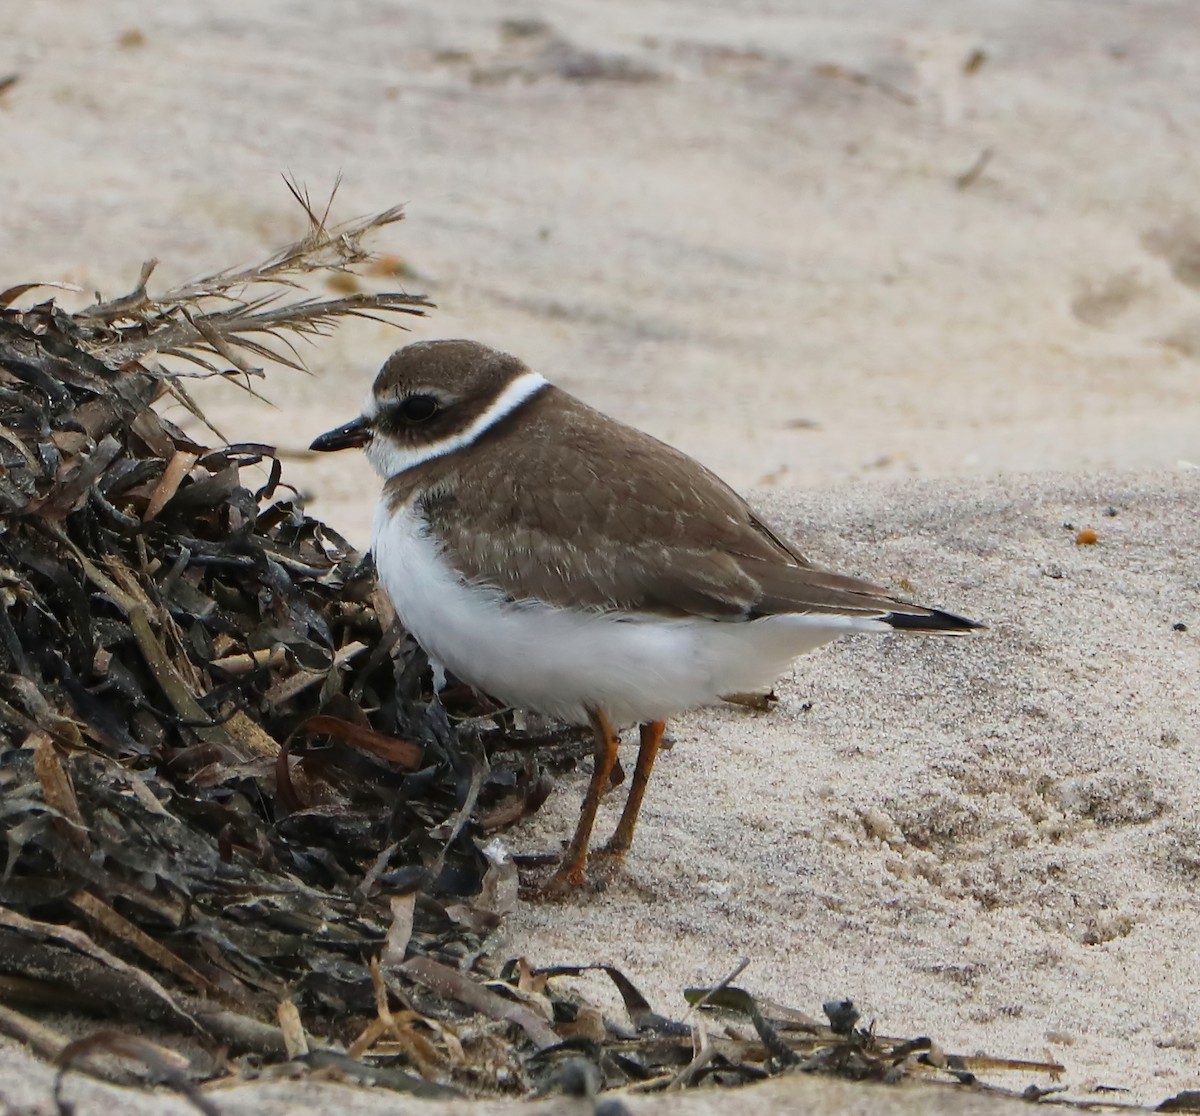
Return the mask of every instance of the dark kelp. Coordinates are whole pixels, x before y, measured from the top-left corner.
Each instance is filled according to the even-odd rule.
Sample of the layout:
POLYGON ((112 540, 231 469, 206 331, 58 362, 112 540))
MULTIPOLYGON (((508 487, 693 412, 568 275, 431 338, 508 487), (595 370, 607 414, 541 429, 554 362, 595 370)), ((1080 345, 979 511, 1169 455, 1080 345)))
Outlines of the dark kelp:
POLYGON ((450 715, 430 693, 423 656, 389 620, 369 563, 331 529, 303 512, 270 445, 200 445, 154 409, 168 396, 196 412, 179 369, 252 387, 261 361, 297 365, 288 334, 318 335, 346 316, 423 314, 428 301, 399 292, 314 300, 296 286, 307 274, 365 264, 362 237, 401 218, 398 210, 331 229, 304 200, 310 235, 255 268, 223 273, 152 298, 149 264, 130 295, 68 314, 51 301, 16 310, 32 284, 0 291, 0 823, 5 838, 0 917, 0 1028, 64 1067, 113 1074, 90 1056, 114 1052, 213 1111, 196 1087, 241 1071, 270 1076, 282 1064, 422 1096, 660 1088, 748 1082, 789 1070, 821 1071, 888 1082, 913 1073, 974 1088, 983 1069, 1054 1073, 1060 1066, 941 1055, 929 1040, 886 1040, 839 1017, 827 1025, 763 1004, 725 982, 682 1024, 656 1013, 622 972, 602 965, 544 970, 490 954, 488 938, 516 897, 516 868, 486 844, 488 834, 539 808, 553 772, 571 766, 591 747, 576 730, 531 737, 459 687, 450 715), (13 1005, 118 1017, 126 1030, 73 1043, 13 1005), (558 979, 594 968, 616 982, 630 1021, 611 1021, 558 979), (203 1039, 213 1058, 187 1067, 154 1043, 175 1031, 203 1039))

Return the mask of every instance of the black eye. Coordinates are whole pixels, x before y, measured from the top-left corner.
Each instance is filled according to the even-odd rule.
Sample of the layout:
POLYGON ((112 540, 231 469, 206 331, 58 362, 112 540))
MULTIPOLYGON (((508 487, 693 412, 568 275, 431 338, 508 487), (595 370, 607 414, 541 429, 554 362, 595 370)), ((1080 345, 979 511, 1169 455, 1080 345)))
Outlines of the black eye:
POLYGON ((415 394, 406 397, 399 403, 397 410, 400 417, 407 423, 414 424, 425 422, 434 416, 441 407, 436 397, 426 394, 415 394))

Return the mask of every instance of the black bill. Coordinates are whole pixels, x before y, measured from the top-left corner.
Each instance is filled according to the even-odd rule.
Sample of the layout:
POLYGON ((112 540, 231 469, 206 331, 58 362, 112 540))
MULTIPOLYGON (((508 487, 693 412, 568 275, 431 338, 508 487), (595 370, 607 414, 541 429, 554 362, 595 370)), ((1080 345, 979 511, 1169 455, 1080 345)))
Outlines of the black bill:
POLYGON ((319 436, 311 443, 310 450, 328 452, 364 446, 371 439, 371 429, 367 420, 361 416, 319 436))

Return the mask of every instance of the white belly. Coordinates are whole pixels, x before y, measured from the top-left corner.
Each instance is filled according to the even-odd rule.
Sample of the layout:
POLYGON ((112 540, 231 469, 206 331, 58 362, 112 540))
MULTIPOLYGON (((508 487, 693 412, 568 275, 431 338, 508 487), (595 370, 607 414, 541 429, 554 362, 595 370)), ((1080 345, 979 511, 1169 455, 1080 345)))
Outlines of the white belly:
POLYGON ((448 564, 420 518, 409 508, 388 514, 381 503, 377 516, 372 549, 381 582, 408 631, 434 660, 473 686, 510 705, 576 723, 587 723, 587 709, 601 709, 617 725, 665 719, 684 710, 715 702, 726 694, 757 691, 770 686, 794 658, 852 630, 887 631, 889 626, 877 621, 799 614, 770 617, 748 622, 720 622, 699 618, 672 619, 556 608, 536 602, 511 602, 495 589, 469 584, 448 564))

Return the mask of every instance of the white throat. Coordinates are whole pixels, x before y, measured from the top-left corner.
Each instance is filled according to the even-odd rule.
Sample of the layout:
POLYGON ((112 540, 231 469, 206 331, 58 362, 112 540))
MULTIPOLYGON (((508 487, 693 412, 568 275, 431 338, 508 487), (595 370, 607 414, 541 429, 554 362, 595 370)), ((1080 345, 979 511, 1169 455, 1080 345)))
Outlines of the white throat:
MULTIPOLYGON (((436 458, 471 445, 480 435, 506 416, 548 384, 547 380, 537 372, 527 371, 515 378, 496 398, 488 408, 463 430, 440 441, 418 446, 404 446, 385 435, 373 437, 365 448, 366 455, 378 473, 386 479, 396 476, 436 458)), ((363 413, 372 418, 378 412, 378 406, 373 397, 369 397, 363 413)))

